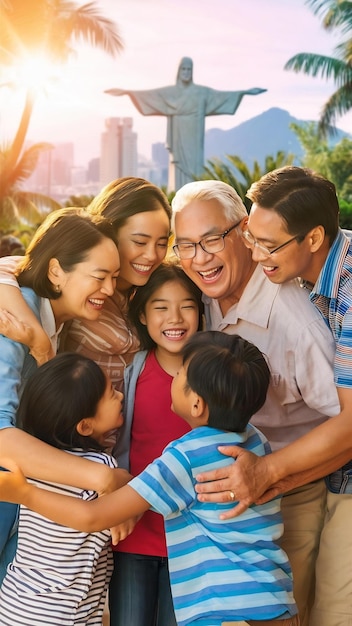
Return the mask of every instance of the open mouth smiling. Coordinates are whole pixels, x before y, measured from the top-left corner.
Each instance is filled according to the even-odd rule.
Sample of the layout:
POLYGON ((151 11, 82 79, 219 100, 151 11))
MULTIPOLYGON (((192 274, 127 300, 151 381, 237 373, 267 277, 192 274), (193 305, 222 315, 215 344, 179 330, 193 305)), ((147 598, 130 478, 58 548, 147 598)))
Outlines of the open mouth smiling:
POLYGON ((89 298, 88 301, 93 307, 99 309, 103 307, 105 303, 105 299, 89 298))
POLYGON ((149 273, 153 266, 151 265, 133 264, 132 265, 133 269, 140 273, 149 273))
POLYGON ((168 329, 163 331, 163 335, 164 335, 169 339, 178 339, 182 338, 186 334, 186 330, 182 329, 168 329))
POLYGON ((203 271, 199 271, 198 273, 204 282, 211 282, 217 278, 220 274, 222 272, 223 266, 218 266, 218 267, 210 269, 210 270, 203 271))

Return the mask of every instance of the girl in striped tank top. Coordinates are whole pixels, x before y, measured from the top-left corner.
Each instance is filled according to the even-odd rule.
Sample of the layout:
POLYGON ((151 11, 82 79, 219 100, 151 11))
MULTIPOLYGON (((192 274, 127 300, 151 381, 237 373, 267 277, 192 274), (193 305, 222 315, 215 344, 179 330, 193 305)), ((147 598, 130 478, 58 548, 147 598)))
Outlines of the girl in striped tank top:
MULTIPOLYGON (((17 553, 9 567, 0 591, 0 626, 71 625, 101 626, 106 594, 113 567, 113 562, 110 544, 110 531, 106 530, 92 533, 80 532, 55 523, 22 505, 20 512, 17 553)), ((86 357, 73 353, 62 353, 38 368, 26 384, 20 403, 17 416, 23 430, 49 444, 78 456, 113 467, 117 465, 113 457, 104 452, 110 435, 122 424, 122 393, 115 390, 98 365, 86 357)), ((97 498, 97 493, 63 485, 31 480, 32 483, 45 490, 69 496, 73 503, 77 498, 87 501, 97 498)))

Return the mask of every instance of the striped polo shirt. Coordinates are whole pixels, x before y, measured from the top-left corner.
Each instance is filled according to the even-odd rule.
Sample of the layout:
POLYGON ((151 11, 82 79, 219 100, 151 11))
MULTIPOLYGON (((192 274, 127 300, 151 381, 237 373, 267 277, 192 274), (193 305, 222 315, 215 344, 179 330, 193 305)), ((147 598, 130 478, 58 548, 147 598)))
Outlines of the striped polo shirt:
POLYGON ((320 311, 326 323, 332 331, 336 344, 336 351, 334 363, 334 377, 336 385, 340 387, 352 388, 352 242, 340 229, 334 241, 317 281, 310 294, 311 301, 320 311))
POLYGON ((283 531, 278 498, 261 506, 253 506, 240 516, 229 520, 219 520, 220 513, 234 506, 233 501, 229 504, 203 503, 197 500, 194 487, 198 473, 230 464, 234 460, 221 454, 218 450, 219 445, 237 444, 261 456, 268 450, 265 437, 250 424, 243 433, 225 432, 208 427, 199 427, 167 446, 161 456, 153 462, 138 476, 128 484, 151 504, 153 509, 164 516, 168 554, 171 586, 177 622, 181 626, 216 626, 225 621, 255 620, 269 620, 280 616, 287 617, 297 612, 292 593, 292 576, 287 556, 276 543, 283 531))

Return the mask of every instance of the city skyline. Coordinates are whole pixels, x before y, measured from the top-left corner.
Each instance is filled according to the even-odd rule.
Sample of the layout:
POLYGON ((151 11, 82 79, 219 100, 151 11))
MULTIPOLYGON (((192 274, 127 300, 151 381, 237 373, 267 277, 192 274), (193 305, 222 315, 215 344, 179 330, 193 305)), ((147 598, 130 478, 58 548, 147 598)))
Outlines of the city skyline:
MULTIPOLYGON (((124 51, 114 59, 88 46, 74 46, 79 51, 68 63, 54 86, 36 103, 28 134, 28 141, 72 141, 75 145, 75 165, 86 165, 90 159, 100 155, 100 136, 104 130, 104 120, 111 117, 133 117, 133 129, 138 135, 138 152, 150 158, 151 143, 166 142, 166 119, 158 116, 144 117, 137 113, 128 96, 118 98, 107 95, 104 91, 115 87, 135 89, 149 89, 175 83, 177 67, 182 56, 190 56, 194 63, 193 79, 196 83, 223 90, 242 90, 254 87, 267 88, 267 92, 256 97, 245 96, 235 114, 207 118, 206 129, 213 128, 229 129, 273 107, 283 108, 296 118, 317 120, 322 106, 334 89, 333 83, 283 70, 285 62, 296 53, 309 51, 330 55, 341 38, 324 31, 319 20, 302 0, 249 0, 245 3, 239 0, 220 0, 216 3, 210 0, 148 0, 98 0, 96 4, 104 16, 117 22, 124 44, 124 51)), ((18 124, 23 102, 23 93, 16 93, 2 87, 3 98, 0 110, 0 139, 10 141, 18 124)), ((352 113, 338 119, 338 126, 349 133, 352 129, 352 113)))

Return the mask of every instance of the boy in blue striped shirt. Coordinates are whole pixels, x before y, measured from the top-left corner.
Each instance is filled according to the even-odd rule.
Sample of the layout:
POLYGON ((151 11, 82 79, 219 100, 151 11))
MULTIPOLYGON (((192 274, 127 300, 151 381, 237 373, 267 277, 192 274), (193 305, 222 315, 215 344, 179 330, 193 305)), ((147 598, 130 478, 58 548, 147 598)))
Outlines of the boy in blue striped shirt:
POLYGON ((73 501, 64 496, 43 491, 25 482, 22 474, 11 462, 3 463, 12 472, 0 477, 0 499, 22 503, 56 522, 89 532, 119 524, 127 519, 141 514, 150 507, 164 516, 167 541, 171 585, 178 626, 220 626, 226 622, 274 625, 299 626, 297 611, 292 592, 292 576, 287 557, 277 544, 282 532, 279 500, 249 508, 240 518, 225 520, 223 514, 235 501, 236 495, 229 491, 227 504, 203 503, 197 500, 194 488, 197 474, 211 468, 219 468, 234 461, 218 452, 218 446, 235 442, 260 456, 269 452, 267 441, 259 431, 248 423, 251 417, 264 403, 271 374, 264 357, 254 345, 238 336, 214 331, 197 333, 188 341, 183 352, 183 366, 172 383, 173 410, 189 423, 193 430, 167 446, 162 455, 122 489, 92 502, 73 501))

